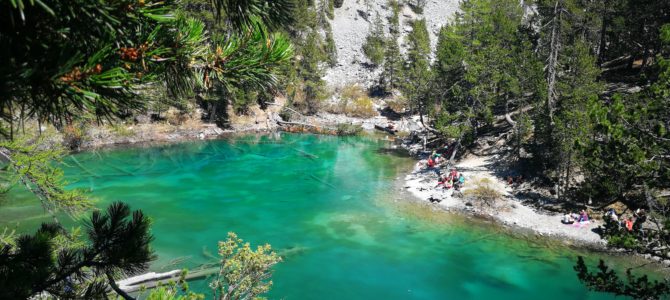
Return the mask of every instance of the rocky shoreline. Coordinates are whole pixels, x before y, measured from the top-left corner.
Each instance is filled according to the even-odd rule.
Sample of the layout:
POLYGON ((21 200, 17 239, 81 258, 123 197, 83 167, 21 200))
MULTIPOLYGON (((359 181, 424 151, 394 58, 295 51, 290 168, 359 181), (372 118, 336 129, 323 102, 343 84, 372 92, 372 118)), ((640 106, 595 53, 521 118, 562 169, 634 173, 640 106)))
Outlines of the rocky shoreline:
MULTIPOLYGON (((119 145, 127 145, 157 142, 175 142, 214 139, 232 134, 272 132, 285 130, 294 132, 289 127, 279 125, 286 122, 279 116, 280 106, 263 110, 256 108, 252 109, 247 115, 232 117, 229 128, 221 129, 215 124, 202 122, 197 115, 177 124, 172 124, 168 121, 158 122, 144 122, 133 124, 121 124, 114 127, 104 126, 92 126, 86 129, 79 146, 75 150, 90 150, 119 145)), ((334 128, 341 124, 357 126, 366 131, 375 131, 375 127, 386 127, 391 123, 399 132, 408 132, 420 129, 418 117, 406 118, 399 118, 395 120, 391 120, 381 115, 370 118, 362 118, 350 117, 345 115, 322 112, 311 116, 302 116, 298 123, 317 128, 334 128)), ((324 129, 313 133, 328 133, 324 129)), ((304 132, 313 132, 306 129, 304 132)))
MULTIPOLYGON (((513 195, 512 188, 495 175, 489 167, 497 159, 496 155, 478 156, 471 154, 458 161, 455 167, 466 176, 466 185, 462 190, 463 194, 468 192, 468 183, 484 179, 488 181, 490 186, 503 196, 494 206, 477 205, 457 195, 453 195, 453 190, 436 189, 437 177, 434 170, 426 170, 426 160, 420 158, 421 152, 419 144, 403 143, 400 147, 407 149, 418 159, 413 169, 402 180, 403 188, 412 199, 408 201, 416 201, 450 213, 456 213, 491 221, 519 233, 552 239, 571 247, 616 253, 616 249, 607 248, 606 241, 593 231, 601 222, 593 219, 590 224, 579 226, 561 224, 562 215, 538 210, 525 204, 513 195)), ((124 135, 109 129, 97 128, 89 132, 89 139, 82 145, 81 150, 91 150, 109 147, 150 143, 170 143, 221 138, 230 135, 249 133, 263 133, 274 132, 283 129, 277 122, 281 118, 275 113, 269 113, 260 118, 247 116, 244 122, 237 121, 230 129, 220 129, 214 124, 208 124, 200 122, 178 125, 159 123, 129 125, 125 128, 133 135, 124 135)), ((390 121, 406 134, 419 128, 419 122, 414 118, 410 118, 393 121, 381 116, 370 118, 355 118, 329 113, 321 113, 306 119, 309 123, 321 126, 337 124, 359 125, 367 132, 375 131, 375 125, 386 127, 390 121)), ((640 255, 642 257, 670 265, 670 260, 666 261, 640 255)))

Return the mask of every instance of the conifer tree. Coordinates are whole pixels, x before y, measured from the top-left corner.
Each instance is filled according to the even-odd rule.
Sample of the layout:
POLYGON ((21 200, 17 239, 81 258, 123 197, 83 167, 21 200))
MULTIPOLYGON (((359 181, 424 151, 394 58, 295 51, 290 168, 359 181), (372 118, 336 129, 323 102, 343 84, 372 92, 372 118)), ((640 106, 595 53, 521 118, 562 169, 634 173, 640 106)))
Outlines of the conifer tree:
POLYGON ((377 11, 373 24, 372 24, 362 49, 367 58, 368 58, 375 67, 383 65, 385 57, 385 49, 386 45, 385 43, 387 39, 384 30, 384 25, 381 16, 377 11))
POLYGON ((494 107, 506 107, 508 111, 522 103, 519 98, 537 86, 519 78, 525 78, 519 75, 528 72, 536 72, 537 67, 527 35, 519 32, 523 28, 522 23, 523 12, 516 1, 499 1, 473 0, 462 2, 461 7, 462 12, 458 14, 454 23, 440 31, 436 54, 436 61, 433 68, 435 75, 433 86, 434 95, 430 97, 438 110, 434 111, 438 129, 450 136, 458 138, 465 136, 471 141, 479 128, 492 121, 494 107))
POLYGON ((602 89, 602 85, 596 81, 600 72, 597 66, 596 58, 584 41, 578 40, 569 48, 570 52, 566 55, 567 62, 571 67, 562 75, 565 79, 559 82, 558 90, 560 101, 556 109, 555 124, 552 132, 553 140, 552 155, 556 161, 556 175, 558 187, 557 193, 560 198, 570 190, 572 179, 583 162, 583 158, 579 153, 577 146, 588 143, 592 136, 593 127, 587 114, 587 108, 591 104, 599 101, 598 93, 602 89))
POLYGON ((570 185, 575 170, 579 163, 575 162, 578 152, 574 147, 590 136, 590 124, 584 114, 587 103, 597 101, 602 85, 597 82, 600 73, 597 67, 597 59, 594 52, 595 44, 589 42, 588 28, 596 27, 579 1, 558 0, 544 2, 540 13, 542 24, 547 24, 540 42, 545 44, 541 47, 543 59, 547 62, 546 73, 547 89, 544 108, 535 112, 535 157, 539 166, 544 168, 547 176, 554 181, 558 197, 563 197, 570 185))
POLYGON ((420 19, 412 22, 411 26, 412 30, 407 37, 409 48, 408 46, 407 60, 404 67, 403 75, 402 89, 404 96, 410 100, 410 111, 413 111, 412 106, 419 106, 418 102, 421 95, 427 90, 430 79, 430 42, 425 19, 420 19))
POLYGON ((665 25, 661 31, 661 37, 666 46, 663 52, 657 57, 659 70, 656 78, 648 88, 637 94, 616 94, 608 103, 600 101, 590 104, 588 116, 594 127, 593 137, 589 143, 582 144, 581 149, 586 157, 585 167, 587 176, 585 188, 590 195, 605 202, 616 199, 630 199, 630 191, 645 190, 656 191, 670 188, 670 138, 668 138, 668 129, 670 122, 670 61, 667 57, 670 52, 670 25, 665 25))
POLYGON ((26 299, 42 292, 46 292, 58 298, 71 299, 89 299, 106 297, 108 283, 123 299, 134 299, 118 287, 115 279, 121 274, 131 275, 144 270, 155 257, 149 245, 153 238, 149 232, 150 220, 140 211, 131 212, 128 206, 122 203, 113 203, 103 212, 93 212, 87 225, 87 241, 81 244, 69 245, 57 247, 56 238, 60 236, 69 241, 74 239, 60 225, 53 223, 45 223, 32 235, 23 235, 18 237, 14 245, 1 245, 0 250, 0 296, 4 299, 26 299))
POLYGON ((301 59, 299 63, 299 75, 303 81, 305 108, 306 112, 312 114, 317 112, 320 106, 320 102, 325 96, 325 83, 322 78, 324 71, 321 62, 326 60, 326 54, 323 48, 323 43, 320 35, 317 31, 311 30, 305 38, 303 47, 300 50, 301 59))
POLYGON ((400 8, 399 3, 395 0, 390 0, 389 5, 392 10, 392 14, 389 20, 389 29, 390 35, 385 42, 386 48, 384 52, 384 66, 381 78, 380 79, 380 84, 385 90, 389 91, 400 88, 401 83, 404 60, 401 54, 398 42, 400 38, 400 31, 399 16, 400 8))

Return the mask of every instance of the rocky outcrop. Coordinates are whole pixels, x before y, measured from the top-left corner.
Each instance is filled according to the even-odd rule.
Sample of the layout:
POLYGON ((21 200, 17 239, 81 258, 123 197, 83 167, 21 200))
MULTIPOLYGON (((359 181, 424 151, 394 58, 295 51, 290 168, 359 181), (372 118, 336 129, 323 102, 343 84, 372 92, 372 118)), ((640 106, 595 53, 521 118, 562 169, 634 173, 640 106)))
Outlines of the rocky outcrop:
MULTIPOLYGON (((327 69, 324 78, 330 87, 337 88, 350 84, 359 83, 369 87, 379 77, 380 69, 372 67, 362 51, 362 47, 370 29, 371 24, 375 19, 378 11, 388 31, 388 19, 391 15, 391 9, 387 4, 388 0, 345 0, 343 6, 335 9, 335 16, 331 23, 333 35, 337 50, 337 66, 327 69)), ((422 14, 417 14, 407 5, 403 5, 400 15, 401 37, 398 42, 401 46, 401 52, 405 51, 405 37, 411 30, 410 22, 415 19, 426 18, 431 41, 431 45, 434 49, 437 43, 437 35, 441 27, 451 20, 458 9, 458 0, 427 0, 422 14)))

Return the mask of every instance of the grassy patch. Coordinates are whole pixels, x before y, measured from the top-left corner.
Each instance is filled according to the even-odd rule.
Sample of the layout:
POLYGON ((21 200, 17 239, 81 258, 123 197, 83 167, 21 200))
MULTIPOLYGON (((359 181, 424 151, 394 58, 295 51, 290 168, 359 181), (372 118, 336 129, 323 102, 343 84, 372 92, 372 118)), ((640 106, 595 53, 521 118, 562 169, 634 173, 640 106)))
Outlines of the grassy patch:
POLYGON ((111 125, 111 131, 116 135, 122 137, 130 137, 135 135, 134 131, 122 124, 118 124, 114 123, 116 124, 111 125))

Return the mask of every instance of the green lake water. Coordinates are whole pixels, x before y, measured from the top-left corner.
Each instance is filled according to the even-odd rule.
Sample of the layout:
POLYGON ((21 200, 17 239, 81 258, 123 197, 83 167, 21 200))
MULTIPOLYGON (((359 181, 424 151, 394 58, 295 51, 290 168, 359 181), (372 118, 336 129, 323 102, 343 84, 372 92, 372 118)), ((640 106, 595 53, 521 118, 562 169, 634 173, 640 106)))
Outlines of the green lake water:
MULTIPOLYGON (((558 246, 551 242, 531 239, 508 233, 497 226, 459 216, 435 211, 407 200, 397 181, 415 163, 410 159, 379 153, 385 143, 375 138, 278 134, 274 135, 251 135, 212 141, 193 142, 147 147, 123 148, 77 154, 65 159, 65 174, 72 187, 90 190, 101 208, 113 201, 123 201, 152 217, 155 240, 152 244, 159 258, 151 268, 157 271, 185 267, 192 268, 211 261, 204 253, 216 254, 216 244, 231 230, 252 244, 269 243, 284 256, 284 261, 275 268, 270 299, 603 299, 610 295, 587 292, 577 280, 572 267, 577 255, 597 256, 558 246), (176 260, 182 262, 175 266, 164 267, 176 260)), ((5 198, 0 209, 0 225, 9 226, 19 222, 19 230, 34 229, 45 217, 31 195, 16 191, 5 198)), ((207 292, 205 283, 191 284, 196 290, 207 292)))

